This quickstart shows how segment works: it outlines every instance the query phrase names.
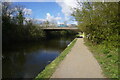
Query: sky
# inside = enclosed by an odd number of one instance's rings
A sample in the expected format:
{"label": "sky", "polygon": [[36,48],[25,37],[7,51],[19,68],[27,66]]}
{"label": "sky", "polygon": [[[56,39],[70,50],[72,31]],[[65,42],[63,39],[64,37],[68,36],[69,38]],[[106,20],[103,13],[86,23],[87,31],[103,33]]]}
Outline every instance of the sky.
{"label": "sky", "polygon": [[16,5],[20,5],[24,7],[24,10],[26,14],[30,14],[29,15],[25,17],[29,18],[27,19],[31,18],[35,19],[39,21],[44,21],[48,20],[50,22],[54,22],[59,24],[62,23],[67,22],[67,24],[77,24],[77,23],[71,15],[72,11],[71,9],[72,7],[76,7],[74,3],[73,5],[73,0],[69,2],[68,0],[63,0],[65,1],[60,2],[56,0],[57,1],[51,2],[15,2],[12,4]]}

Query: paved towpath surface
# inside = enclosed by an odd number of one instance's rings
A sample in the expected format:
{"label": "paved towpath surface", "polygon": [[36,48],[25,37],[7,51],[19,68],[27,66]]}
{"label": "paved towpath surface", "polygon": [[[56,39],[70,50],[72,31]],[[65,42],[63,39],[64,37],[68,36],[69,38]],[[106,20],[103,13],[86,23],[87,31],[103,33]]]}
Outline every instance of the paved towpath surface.
{"label": "paved towpath surface", "polygon": [[53,74],[51,78],[106,78],[102,75],[102,71],[100,66],[92,54],[87,48],[84,44],[84,42],[82,38],[78,38],[75,44],[72,49],[67,55],[63,61],[61,62],[56,70]]}

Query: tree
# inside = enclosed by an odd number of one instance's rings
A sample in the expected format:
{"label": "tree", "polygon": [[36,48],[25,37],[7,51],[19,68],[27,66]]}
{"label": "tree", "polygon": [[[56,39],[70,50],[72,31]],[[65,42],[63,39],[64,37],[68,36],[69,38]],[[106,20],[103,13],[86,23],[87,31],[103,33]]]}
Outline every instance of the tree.
{"label": "tree", "polygon": [[[88,36],[88,40],[89,38],[92,42],[97,43],[101,43],[105,41],[116,41],[119,39],[117,38],[118,32],[119,21],[118,8],[119,4],[116,2],[103,2],[105,3],[99,2],[99,3],[94,2],[88,3],[90,2],[86,3],[87,2],[83,3],[82,4],[82,9],[79,8],[75,8],[73,14],[72,14],[75,18],[79,25],[81,30],[84,32],[85,32],[86,36]],[[79,4],[80,7],[81,5],[81,3],[77,3]]]}
{"label": "tree", "polygon": [[[17,41],[25,41],[32,40],[36,40],[44,36],[44,34],[40,27],[37,26],[32,20],[26,21],[25,15],[26,15],[23,7],[19,5],[15,6],[17,5],[12,5],[12,3],[7,2],[3,2],[2,5],[2,29],[3,37],[2,39],[3,43],[9,43]],[[26,23],[26,24],[23,23],[27,22]]]}

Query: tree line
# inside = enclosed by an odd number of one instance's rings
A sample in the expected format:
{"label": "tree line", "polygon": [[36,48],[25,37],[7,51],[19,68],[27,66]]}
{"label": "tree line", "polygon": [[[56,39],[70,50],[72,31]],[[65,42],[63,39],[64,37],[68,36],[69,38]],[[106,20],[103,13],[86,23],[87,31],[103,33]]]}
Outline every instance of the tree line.
{"label": "tree line", "polygon": [[3,2],[2,5],[2,39],[3,43],[10,43],[16,41],[16,42],[19,41],[23,41],[38,40],[42,38],[40,37],[44,37],[45,33],[44,35],[43,29],[42,31],[40,27],[38,27],[38,26],[32,19],[28,20],[27,21],[25,16],[29,15],[24,13],[26,12],[22,11],[24,10],[24,7],[20,5],[13,5],[12,3],[8,2]]}
{"label": "tree line", "polygon": [[78,23],[78,26],[82,32],[84,32],[86,36],[86,38],[96,44],[104,43],[108,43],[112,45],[113,46],[117,47],[118,45],[118,29],[119,31],[118,27],[120,27],[120,13],[118,9],[120,8],[120,4],[117,2],[83,2],[85,3],[78,2],[78,6],[79,6],[78,8],[74,8],[74,13],[73,11],[72,17],[73,15]]}

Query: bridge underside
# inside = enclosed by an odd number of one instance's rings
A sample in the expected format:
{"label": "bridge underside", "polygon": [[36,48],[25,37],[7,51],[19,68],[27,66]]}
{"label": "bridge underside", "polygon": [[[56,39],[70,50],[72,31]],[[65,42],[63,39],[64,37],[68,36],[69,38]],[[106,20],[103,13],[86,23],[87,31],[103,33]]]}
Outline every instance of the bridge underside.
{"label": "bridge underside", "polygon": [[44,29],[44,31],[72,31],[79,32],[79,30],[75,30],[65,29]]}
{"label": "bridge underside", "polygon": [[79,29],[75,27],[70,28],[72,27],[59,27],[61,28],[57,27],[55,28],[43,28],[44,31],[65,31],[63,30],[68,31],[68,30],[73,31],[77,31],[78,33]]}

